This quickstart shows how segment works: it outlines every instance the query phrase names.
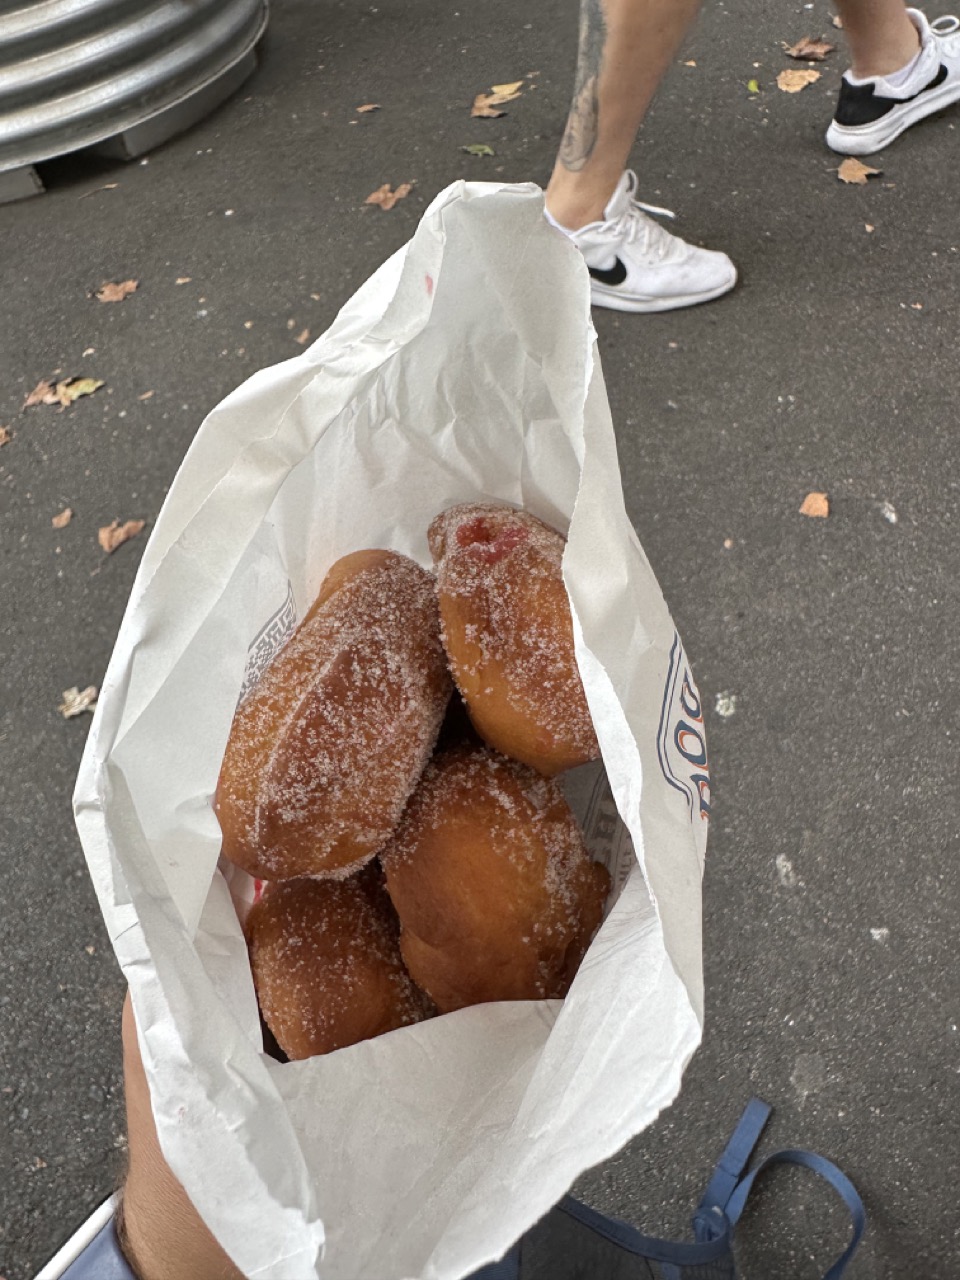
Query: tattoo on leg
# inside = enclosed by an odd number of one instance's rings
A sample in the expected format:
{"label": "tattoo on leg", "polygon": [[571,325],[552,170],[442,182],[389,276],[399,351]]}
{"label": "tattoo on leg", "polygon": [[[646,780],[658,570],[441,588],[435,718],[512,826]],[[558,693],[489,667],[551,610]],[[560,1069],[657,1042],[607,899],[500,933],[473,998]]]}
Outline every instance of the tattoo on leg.
{"label": "tattoo on leg", "polygon": [[596,144],[598,124],[598,85],[606,33],[606,26],[600,0],[581,0],[577,70],[573,98],[559,154],[560,161],[567,170],[580,171],[587,162]]}

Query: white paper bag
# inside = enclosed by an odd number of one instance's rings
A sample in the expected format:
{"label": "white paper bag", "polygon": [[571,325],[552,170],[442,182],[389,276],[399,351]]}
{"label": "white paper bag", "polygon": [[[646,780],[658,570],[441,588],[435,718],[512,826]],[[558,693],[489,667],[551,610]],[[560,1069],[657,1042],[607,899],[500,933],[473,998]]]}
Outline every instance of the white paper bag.
{"label": "white paper bag", "polygon": [[[587,272],[575,247],[546,224],[537,187],[457,183],[434,200],[411,242],[366,282],[322,338],[295,359],[255,375],[208,415],[183,463],[148,543],[102,691],[75,792],[76,819],[113,945],[131,988],[163,1152],[211,1229],[245,1275],[273,1280],[453,1280],[498,1257],[563,1194],[581,1171],[615,1152],[674,1098],[701,1031],[700,886],[709,796],[700,706],[673,624],[624,509],[614,438],[590,317]],[[282,1065],[264,1055],[244,942],[219,856],[219,830],[210,804],[237,699],[306,610],[331,562],[360,547],[389,547],[430,565],[425,531],[436,512],[464,500],[501,500],[524,507],[569,535],[563,570],[573,609],[577,654],[613,797],[595,768],[571,775],[567,784],[594,847],[612,864],[619,891],[565,1002],[513,1002],[468,1008],[317,1059]]]}

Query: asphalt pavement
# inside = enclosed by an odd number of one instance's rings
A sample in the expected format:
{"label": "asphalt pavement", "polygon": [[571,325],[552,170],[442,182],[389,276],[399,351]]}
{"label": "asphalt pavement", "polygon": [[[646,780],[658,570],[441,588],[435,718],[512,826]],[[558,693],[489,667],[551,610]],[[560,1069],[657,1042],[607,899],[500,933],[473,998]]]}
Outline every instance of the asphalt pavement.
{"label": "asphalt pavement", "polygon": [[[629,510],[673,612],[707,705],[715,800],[705,888],[706,1035],[676,1104],[614,1160],[582,1178],[581,1195],[651,1231],[681,1232],[742,1105],[756,1092],[776,1108],[763,1148],[809,1146],[838,1161],[861,1189],[871,1220],[853,1280],[954,1280],[960,1254],[960,994],[957,784],[958,484],[960,229],[956,216],[960,107],[915,128],[874,163],[883,172],[862,186],[844,184],[822,139],[843,66],[841,50],[820,64],[821,79],[794,95],[776,87],[788,44],[805,35],[836,37],[826,3],[779,5],[711,3],[659,96],[634,155],[644,200],[676,210],[681,235],[728,251],[743,274],[736,292],[708,306],[649,318],[595,312]],[[115,1184],[125,1145],[119,1070],[120,983],[73,826],[69,801],[89,719],[58,714],[62,690],[100,684],[149,526],[202,416],[252,371],[297,353],[304,328],[316,338],[372,270],[408,238],[435,192],[459,177],[545,181],[559,140],[573,75],[577,17],[574,3],[346,3],[276,0],[259,71],[233,99],[192,131],[130,166],[80,156],[46,166],[47,194],[0,210],[0,423],[12,436],[0,449],[0,816],[4,895],[0,927],[0,1278],[27,1280]],[[740,1255],[749,1280],[819,1277],[847,1238],[840,1203],[801,1173],[776,1173],[745,1218]],[[66,409],[20,406],[38,382],[50,376],[102,378],[105,385]],[[516,79],[525,85],[500,120],[471,119],[473,94]],[[107,557],[96,532],[113,520],[146,519],[148,529]],[[416,184],[390,212],[363,203],[383,182]],[[137,292],[113,305],[90,296],[103,281],[139,280]],[[828,519],[798,513],[809,491],[829,494]],[[481,141],[495,154],[477,157],[461,149]],[[74,517],[60,530],[50,520],[68,506]]]}

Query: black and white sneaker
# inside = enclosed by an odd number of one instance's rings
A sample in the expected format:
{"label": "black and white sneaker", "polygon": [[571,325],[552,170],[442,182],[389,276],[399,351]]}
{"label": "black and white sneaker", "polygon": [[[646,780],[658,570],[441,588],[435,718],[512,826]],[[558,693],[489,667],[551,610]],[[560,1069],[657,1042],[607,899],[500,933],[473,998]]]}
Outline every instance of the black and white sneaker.
{"label": "black and white sneaker", "polygon": [[644,204],[636,199],[637,180],[634,171],[626,170],[622,176],[600,220],[573,231],[563,228],[547,214],[554,226],[563,231],[581,250],[591,278],[591,298],[593,305],[626,312],[643,313],[660,312],[694,305],[717,298],[731,289],[737,281],[737,270],[726,254],[692,245],[663,228],[650,214],[673,218],[671,211]]}
{"label": "black and white sneaker", "polygon": [[907,9],[920,35],[922,49],[905,83],[892,84],[884,77],[854,79],[849,72],[844,72],[835,116],[826,133],[826,142],[834,151],[853,155],[877,153],[918,121],[960,100],[960,19],[946,15],[930,23],[919,10]]}

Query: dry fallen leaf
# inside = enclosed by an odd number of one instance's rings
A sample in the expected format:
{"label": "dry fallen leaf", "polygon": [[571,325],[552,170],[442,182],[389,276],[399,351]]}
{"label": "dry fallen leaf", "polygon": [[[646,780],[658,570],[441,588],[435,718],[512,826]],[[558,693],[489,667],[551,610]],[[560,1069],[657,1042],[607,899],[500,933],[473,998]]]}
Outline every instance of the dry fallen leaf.
{"label": "dry fallen leaf", "polygon": [[798,60],[813,61],[823,61],[827,55],[836,49],[835,45],[826,41],[809,37],[803,37],[794,46],[788,46],[784,43],[785,53],[790,57]]}
{"label": "dry fallen leaf", "polygon": [[73,516],[72,508],[66,507],[59,513],[51,518],[52,527],[56,529],[61,529],[67,526],[70,522]]}
{"label": "dry fallen leaf", "polygon": [[89,686],[82,691],[75,687],[65,690],[62,695],[63,700],[58,709],[63,718],[71,718],[88,711],[92,713],[96,706],[98,691],[96,686]]}
{"label": "dry fallen leaf", "polygon": [[505,116],[506,112],[496,109],[492,101],[492,95],[478,94],[474,100],[471,109],[471,117],[478,118],[497,118]]}
{"label": "dry fallen leaf", "polygon": [[495,109],[519,97],[524,81],[518,81],[507,84],[493,85],[490,94],[477,94],[473,102],[471,110],[471,116],[481,118],[492,118],[501,117],[507,113]]}
{"label": "dry fallen leaf", "polygon": [[780,72],[777,78],[778,87],[785,93],[797,93],[820,78],[821,73],[811,69],[789,69]]}
{"label": "dry fallen leaf", "polygon": [[192,277],[186,276],[176,277],[175,284],[178,285],[182,285],[188,283],[192,281]]}
{"label": "dry fallen leaf", "polygon": [[923,304],[919,302],[909,304],[911,308],[918,311],[923,309]]}
{"label": "dry fallen leaf", "polygon": [[137,396],[138,401],[145,401],[153,397],[155,393],[154,390],[149,390]]}
{"label": "dry fallen leaf", "polygon": [[97,299],[104,303],[111,302],[120,302],[137,290],[140,281],[129,279],[121,282],[105,282],[96,292]]}
{"label": "dry fallen leaf", "polygon": [[301,345],[305,345],[310,340],[310,331],[308,328],[304,328],[294,341]]}
{"label": "dry fallen leaf", "polygon": [[869,177],[881,175],[882,171],[869,167],[854,157],[846,157],[839,166],[837,172],[839,179],[843,182],[849,184],[866,185]]}
{"label": "dry fallen leaf", "polygon": [[31,407],[42,404],[48,405],[59,404],[64,408],[68,407],[80,397],[89,395],[104,385],[103,381],[91,378],[69,378],[54,384],[51,379],[42,380],[29,394],[24,401],[23,408]]}
{"label": "dry fallen leaf", "polygon": [[819,518],[825,518],[829,516],[829,499],[826,493],[812,491],[806,495],[800,509],[800,514],[810,517]]}
{"label": "dry fallen leaf", "polygon": [[52,380],[45,380],[40,381],[32,391],[27,396],[22,407],[26,408],[42,404],[55,404],[59,402]]}
{"label": "dry fallen leaf", "polygon": [[78,398],[93,394],[96,390],[104,385],[104,381],[92,378],[70,378],[57,383],[56,390],[57,401],[65,408],[74,403]]}
{"label": "dry fallen leaf", "polygon": [[13,438],[13,434],[7,427],[0,426],[0,447],[6,445]]}
{"label": "dry fallen leaf", "polygon": [[866,233],[873,233],[875,229],[874,225],[865,222],[864,226]]}
{"label": "dry fallen leaf", "polygon": [[686,60],[683,65],[690,67],[696,67],[697,65],[696,60]]}
{"label": "dry fallen leaf", "polygon": [[134,520],[126,521],[122,525],[115,519],[111,524],[100,528],[98,532],[98,543],[107,554],[111,553],[128,540],[141,532],[145,525],[145,520]]}
{"label": "dry fallen leaf", "polygon": [[385,211],[391,210],[398,201],[406,197],[413,188],[413,182],[407,182],[399,185],[395,190],[391,190],[390,183],[385,183],[365,199],[364,203],[378,205]]}
{"label": "dry fallen leaf", "polygon": [[381,109],[380,104],[374,103],[368,103],[357,107],[356,110],[357,113],[369,113]]}

